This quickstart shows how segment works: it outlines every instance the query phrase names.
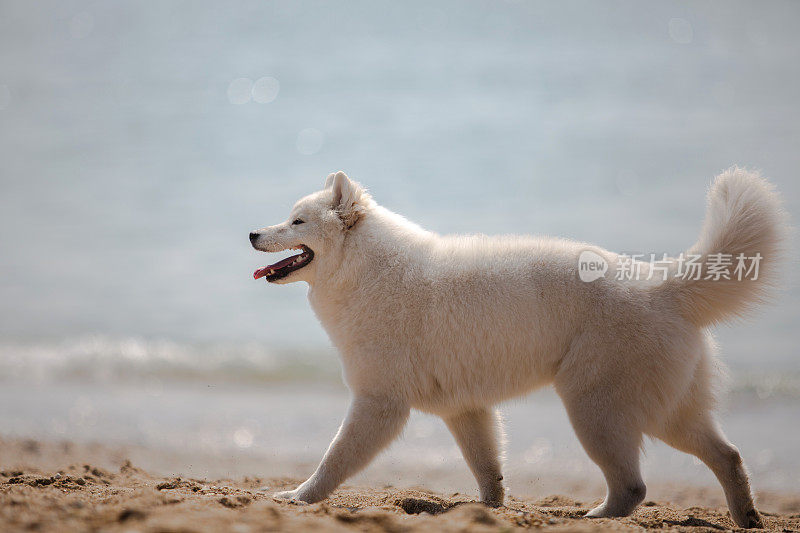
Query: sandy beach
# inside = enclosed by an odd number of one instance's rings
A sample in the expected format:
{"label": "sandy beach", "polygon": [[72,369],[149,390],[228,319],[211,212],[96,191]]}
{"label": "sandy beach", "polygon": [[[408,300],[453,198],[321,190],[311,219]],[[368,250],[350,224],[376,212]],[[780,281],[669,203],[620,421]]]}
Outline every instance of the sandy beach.
{"label": "sandy beach", "polygon": [[[642,506],[629,518],[590,520],[581,517],[597,500],[578,498],[573,494],[554,494],[539,498],[508,497],[503,508],[491,509],[475,502],[474,494],[430,492],[421,487],[366,486],[344,485],[327,501],[312,505],[299,505],[271,498],[271,492],[294,487],[301,479],[288,477],[274,478],[241,477],[237,479],[207,479],[152,473],[141,468],[126,455],[143,456],[142,451],[110,446],[24,440],[0,440],[0,531],[311,531],[503,531],[544,528],[563,531],[624,530],[718,531],[735,529],[718,489],[681,486],[657,486]],[[757,504],[770,531],[800,531],[800,494],[757,492]],[[295,465],[286,465],[286,472],[295,472]]]}
{"label": "sandy beach", "polygon": [[[567,311],[592,298],[570,296],[566,255],[548,267],[551,248],[524,245],[546,236],[659,264],[643,270],[631,263],[587,262],[614,278],[646,277],[650,295],[668,257],[683,256],[688,278],[695,244],[720,243],[720,253],[705,256],[716,282],[737,274],[739,248],[726,245],[750,234],[759,217],[745,215],[730,239],[701,238],[710,179],[733,165],[761,172],[779,191],[793,228],[800,226],[800,32],[800,2],[642,2],[426,1],[273,2],[37,0],[0,4],[0,532],[368,531],[657,530],[714,532],[735,529],[719,481],[701,460],[648,436],[641,442],[640,469],[647,490],[644,504],[623,520],[583,518],[606,494],[605,476],[581,444],[561,396],[550,386],[513,398],[554,373],[558,357],[584,346],[593,384],[608,386],[603,366],[592,366],[604,343],[629,356],[616,378],[655,383],[644,391],[654,405],[684,407],[689,381],[669,395],[653,375],[687,380],[705,367],[670,372],[663,348],[691,345],[665,334],[657,349],[633,350],[667,326],[687,326],[660,297],[625,304],[626,288],[596,313]],[[717,420],[745,463],[758,509],[770,531],[800,531],[800,230],[788,234],[773,296],[735,321],[706,320],[728,379],[720,380]],[[444,419],[415,409],[396,440],[323,502],[309,505],[272,499],[274,492],[294,488],[314,471],[350,410],[354,365],[406,387],[409,373],[428,378],[419,391],[453,391],[454,400],[499,398],[505,507],[491,509],[476,503],[479,487]],[[376,202],[425,230],[420,243],[451,235],[485,235],[458,246],[412,246],[410,225],[398,223],[391,235],[362,230],[370,217],[338,193],[312,217],[291,208],[339,169],[366,187]],[[293,268],[317,262],[281,286],[252,278],[255,269],[282,263],[293,251],[266,253],[248,235],[282,221],[298,232],[284,247],[316,248]],[[581,404],[637,395],[618,379],[606,396],[587,386]],[[331,299],[343,307],[333,315],[323,301],[340,276],[357,289]],[[748,251],[753,275],[766,276],[770,245]],[[386,364],[341,365],[354,346]],[[343,339],[346,323],[361,325],[370,342]],[[724,194],[725,204],[752,214],[743,194]],[[342,234],[311,229],[340,215]],[[395,353],[404,352],[410,365],[392,377]],[[491,236],[528,236],[490,249]],[[689,319],[716,299],[711,295],[684,313]],[[359,304],[357,297],[378,287],[388,290]],[[680,367],[704,350],[681,350]],[[577,294],[600,295],[598,279]],[[543,366],[523,360],[527,352],[550,361]],[[639,311],[654,327],[633,328]],[[591,329],[606,342],[581,341]],[[350,248],[356,235],[374,235]]]}

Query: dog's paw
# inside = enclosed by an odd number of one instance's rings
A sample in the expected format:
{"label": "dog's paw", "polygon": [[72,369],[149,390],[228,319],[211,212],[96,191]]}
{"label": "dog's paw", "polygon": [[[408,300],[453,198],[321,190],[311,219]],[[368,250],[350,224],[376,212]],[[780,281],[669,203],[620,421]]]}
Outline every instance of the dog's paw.
{"label": "dog's paw", "polygon": [[312,503],[315,503],[322,498],[313,498],[312,495],[298,488],[294,490],[277,492],[272,494],[273,499],[285,500],[291,503],[299,505],[304,505]]}
{"label": "dog's paw", "polygon": [[303,501],[298,498],[297,493],[299,491],[295,490],[276,492],[272,494],[272,498],[298,502]]}
{"label": "dog's paw", "polygon": [[498,508],[503,507],[503,500],[501,499],[481,499],[481,503],[491,508]]}
{"label": "dog's paw", "polygon": [[759,513],[754,509],[750,509],[746,514],[746,519],[742,521],[739,525],[746,528],[751,529],[763,529],[764,525],[761,517]]}
{"label": "dog's paw", "polygon": [[[503,506],[505,491],[504,487],[498,480],[498,482],[488,487],[480,489],[480,501],[486,506],[495,508]],[[502,480],[502,475],[499,479]]]}

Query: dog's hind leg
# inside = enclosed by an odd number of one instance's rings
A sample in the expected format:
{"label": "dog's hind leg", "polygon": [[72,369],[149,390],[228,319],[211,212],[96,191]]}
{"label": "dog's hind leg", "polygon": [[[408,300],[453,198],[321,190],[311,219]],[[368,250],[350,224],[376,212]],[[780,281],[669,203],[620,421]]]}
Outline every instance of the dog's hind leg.
{"label": "dog's hind leg", "polygon": [[609,517],[628,516],[645,499],[646,487],[641,477],[639,461],[641,438],[641,434],[618,427],[606,427],[601,420],[583,421],[576,423],[573,419],[573,426],[585,450],[592,460],[602,469],[607,485],[607,493],[603,502],[588,513],[586,517]]}
{"label": "dog's hind leg", "polygon": [[732,518],[737,525],[744,528],[763,528],[762,520],[754,506],[748,476],[738,449],[728,441],[712,414],[706,410],[698,412],[693,409],[687,409],[677,414],[669,424],[655,436],[674,448],[696,456],[712,470],[723,487]]}
{"label": "dog's hind leg", "polygon": [[504,496],[503,478],[501,470],[500,451],[501,429],[497,413],[490,409],[480,408],[463,412],[452,416],[444,417],[445,422],[456,440],[469,467],[478,483],[481,501],[489,506],[499,506],[503,504]]}
{"label": "dog's hind leg", "polygon": [[403,428],[411,409],[406,405],[390,398],[369,396],[356,396],[353,400],[343,423],[317,469],[311,477],[294,490],[275,494],[276,497],[313,503],[324,499],[340,484],[363,468],[385,447],[393,441]]}
{"label": "dog's hind leg", "polygon": [[607,484],[607,494],[605,500],[585,516],[590,517],[613,517],[629,515],[645,497],[646,487],[641,477],[639,459],[643,432],[631,427],[630,417],[626,415],[624,405],[613,404],[614,395],[608,391],[584,391],[559,389],[557,382],[557,389],[563,400],[572,425],[582,445],[589,456],[602,470]]}

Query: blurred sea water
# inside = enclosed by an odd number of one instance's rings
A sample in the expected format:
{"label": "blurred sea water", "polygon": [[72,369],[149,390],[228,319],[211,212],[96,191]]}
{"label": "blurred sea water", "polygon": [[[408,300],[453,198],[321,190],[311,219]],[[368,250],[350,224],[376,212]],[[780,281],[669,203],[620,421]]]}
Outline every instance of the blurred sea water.
{"label": "blurred sea water", "polygon": [[[434,231],[549,234],[592,242],[620,252],[679,252],[694,243],[703,217],[705,190],[712,176],[733,163],[760,169],[782,190],[790,214],[800,213],[800,61],[800,3],[571,2],[237,2],[81,2],[3,2],[0,6],[0,379],[8,403],[25,397],[15,383],[39,399],[15,410],[0,408],[0,430],[7,434],[152,440],[176,426],[198,442],[200,433],[175,421],[204,419],[200,398],[236,407],[236,383],[265,389],[251,401],[275,402],[271,389],[304,382],[337,383],[339,370],[334,351],[307,304],[304,285],[272,287],[252,280],[250,272],[268,262],[247,243],[248,231],[283,220],[295,199],[320,187],[327,173],[341,168],[368,187],[377,201]],[[721,356],[733,371],[733,394],[729,422],[764,469],[756,478],[780,488],[800,469],[789,448],[756,440],[782,426],[779,442],[800,443],[800,360],[797,355],[800,240],[793,234],[777,299],[749,320],[718,328]],[[202,431],[220,435],[220,447],[248,441],[264,450],[277,446],[242,421],[270,417],[299,440],[313,430],[313,456],[323,449],[347,396],[338,388],[326,417],[293,424],[255,410],[231,426],[223,416]],[[177,413],[124,427],[108,422],[116,416],[147,417],[157,411],[157,392]],[[537,437],[524,432],[514,455],[536,459],[549,453],[528,449]],[[545,449],[558,450],[574,436],[550,436]],[[86,396],[84,383],[106,384],[108,391]],[[511,418],[522,421],[533,408],[523,401]],[[544,417],[566,423],[556,401]],[[434,431],[431,438],[452,453],[451,444]],[[87,407],[109,418],[80,418]],[[314,410],[314,395],[296,405]]]}

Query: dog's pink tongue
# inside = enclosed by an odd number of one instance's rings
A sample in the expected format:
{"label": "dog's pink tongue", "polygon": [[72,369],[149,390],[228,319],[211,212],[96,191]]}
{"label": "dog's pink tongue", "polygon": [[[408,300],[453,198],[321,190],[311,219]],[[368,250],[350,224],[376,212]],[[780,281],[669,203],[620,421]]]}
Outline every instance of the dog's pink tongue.
{"label": "dog's pink tongue", "polygon": [[266,267],[259,269],[254,272],[253,276],[256,280],[267,275],[270,269],[269,267]]}

